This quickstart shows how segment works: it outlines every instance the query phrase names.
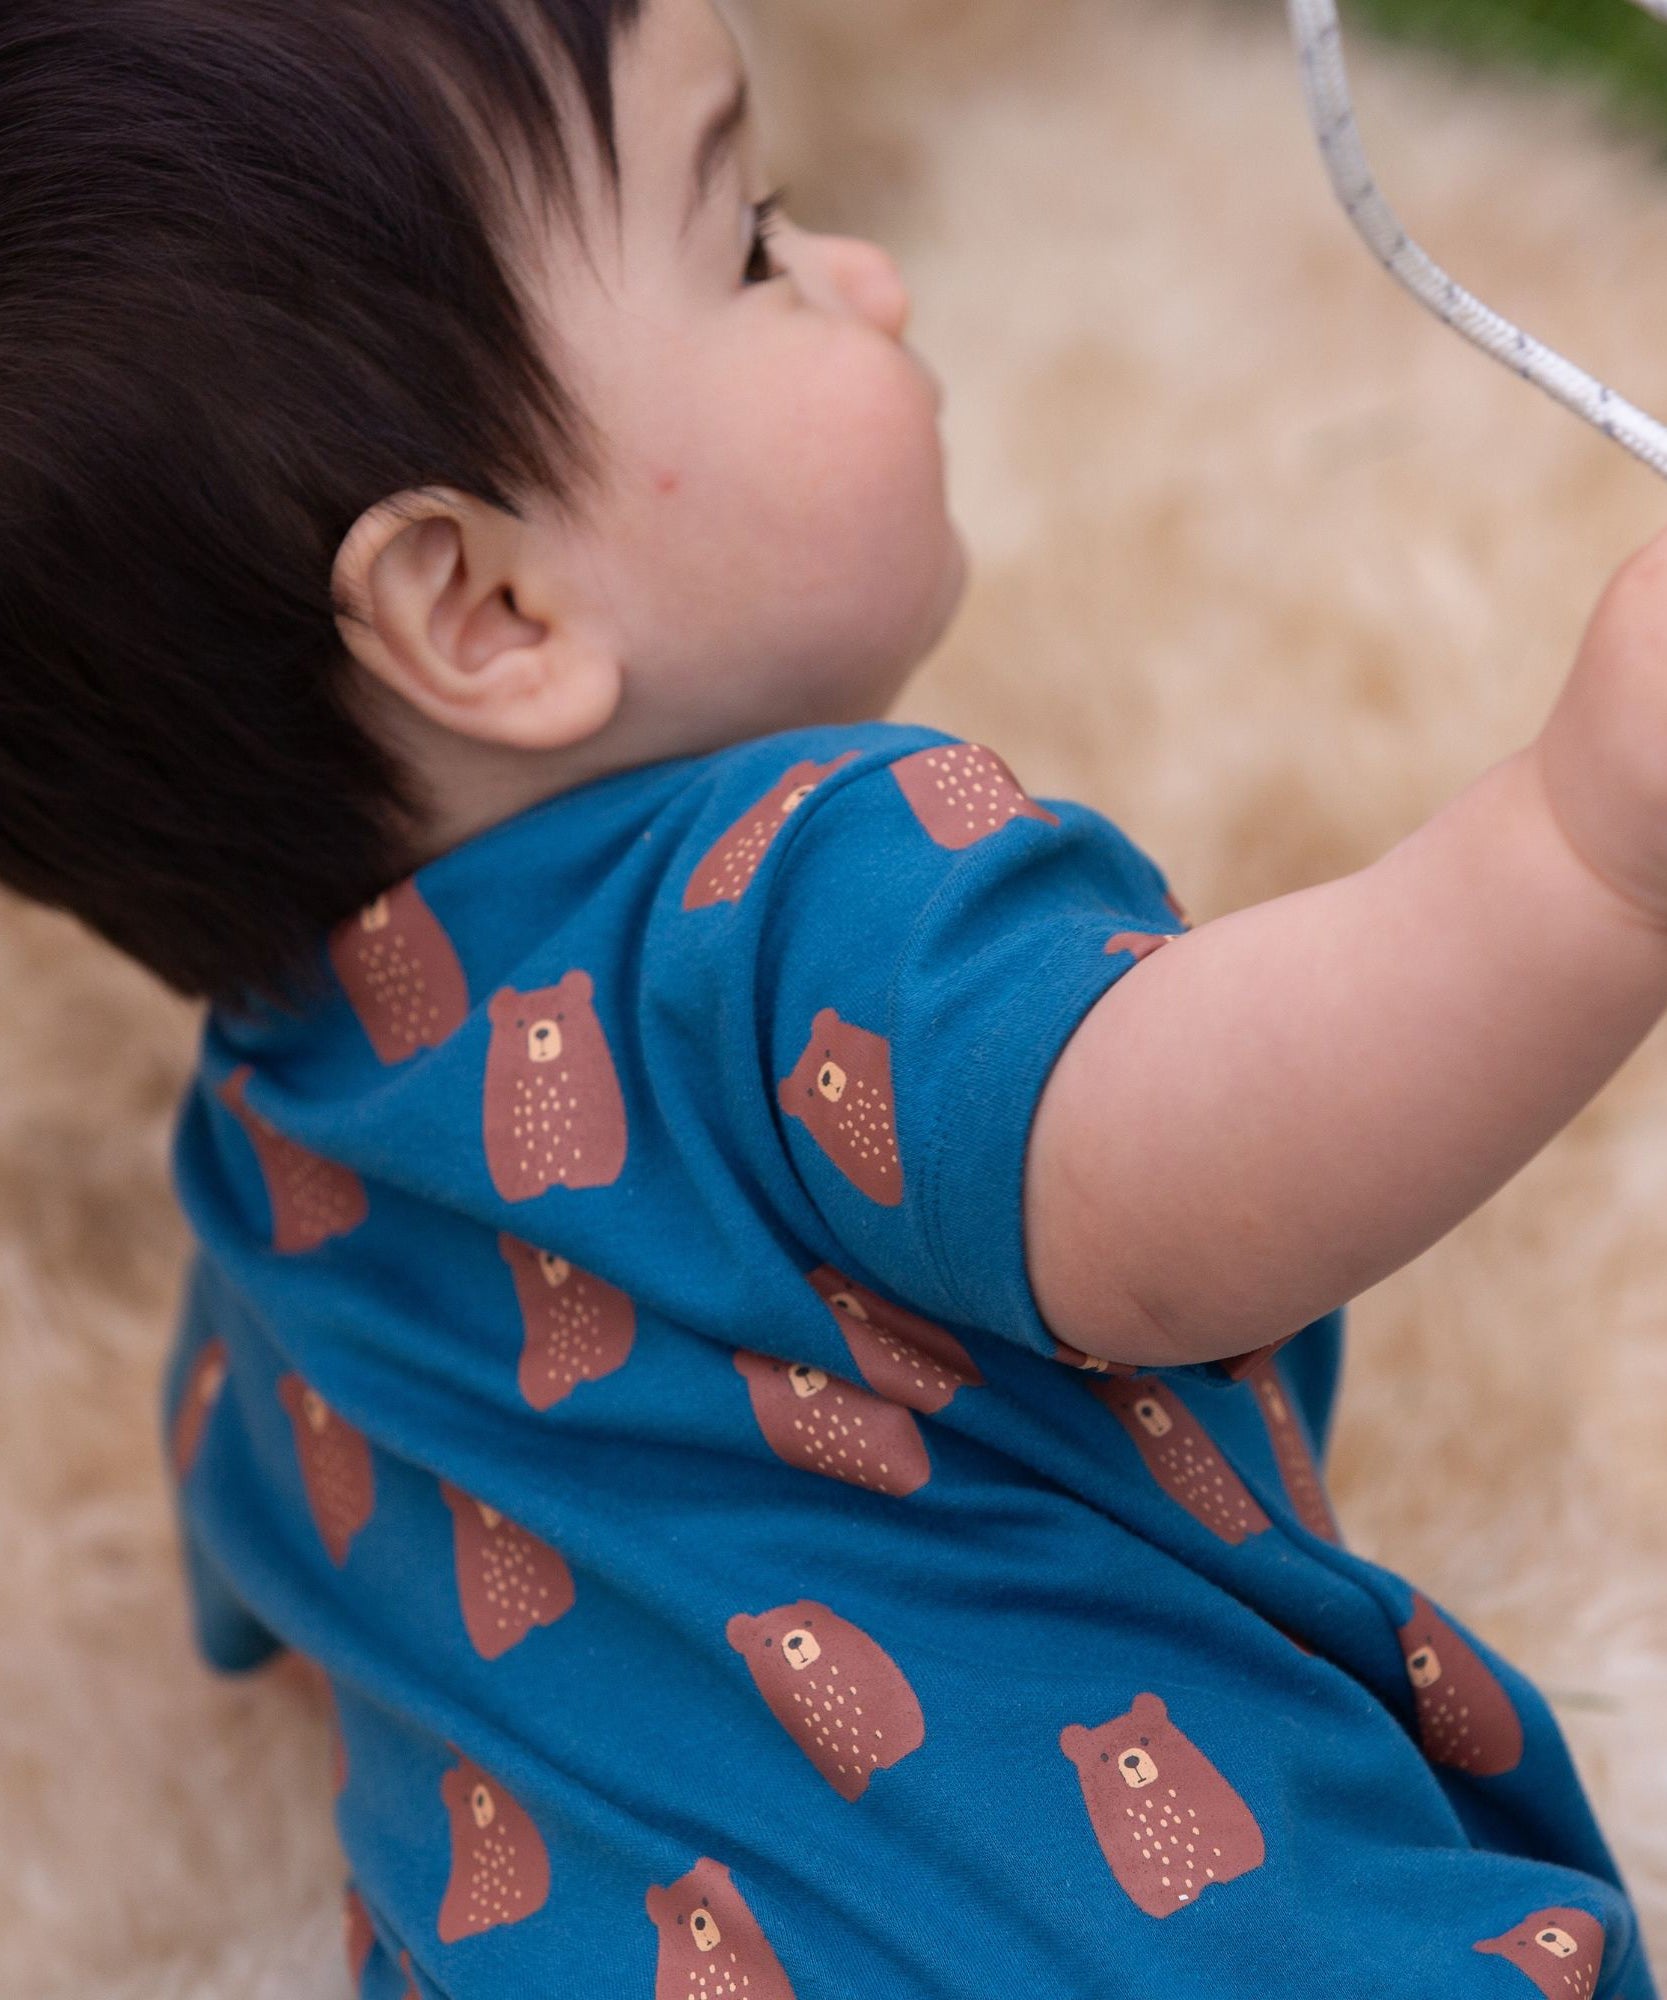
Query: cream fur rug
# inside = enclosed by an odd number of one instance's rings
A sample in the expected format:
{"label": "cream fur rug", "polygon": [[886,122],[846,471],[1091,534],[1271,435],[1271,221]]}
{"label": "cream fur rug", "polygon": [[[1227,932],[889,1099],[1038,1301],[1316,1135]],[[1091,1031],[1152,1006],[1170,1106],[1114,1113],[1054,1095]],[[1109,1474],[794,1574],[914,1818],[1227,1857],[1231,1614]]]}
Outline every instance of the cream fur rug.
{"label": "cream fur rug", "polygon": [[[872,230],[901,254],[917,288],[916,340],[948,380],[954,484],[981,570],[962,620],[901,711],[998,746],[1033,791],[1079,796],[1113,815],[1161,859],[1200,918],[1364,864],[1539,727],[1606,574],[1661,524],[1667,496],[1649,476],[1423,318],[1353,243],[1322,184],[1274,0],[771,0],[757,58],[774,89],[778,160],[807,222]],[[197,1017],[61,921],[0,908],[0,1992],[15,2000],[331,2000],[344,1995],[326,1721],[306,1686],[284,1671],[218,1684],[190,1651],[157,1435],[158,1382],[187,1245],[165,1181],[172,1110],[193,1058]],[[1358,1307],[1333,1483],[1353,1544],[1410,1574],[1514,1657],[1553,1694],[1665,1965],[1667,1956],[1667,1039],[1659,1033],[1601,1100],[1489,1209]],[[1357,51],[1356,72],[1386,182],[1416,231],[1469,282],[1644,403],[1667,403],[1667,180],[1575,98],[1454,80],[1437,62]]]}

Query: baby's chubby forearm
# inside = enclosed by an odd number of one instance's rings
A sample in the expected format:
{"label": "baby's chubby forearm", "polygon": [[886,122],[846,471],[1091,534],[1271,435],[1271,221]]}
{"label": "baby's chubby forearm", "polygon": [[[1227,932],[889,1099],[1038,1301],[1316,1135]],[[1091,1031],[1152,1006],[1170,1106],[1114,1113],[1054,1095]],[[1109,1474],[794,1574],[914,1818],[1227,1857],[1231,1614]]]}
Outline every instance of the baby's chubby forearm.
{"label": "baby's chubby forearm", "polygon": [[1141,962],[1101,1001],[1068,1047],[1045,1091],[1032,1134],[1025,1189],[1027,1256],[1040,1310],[1058,1338],[1104,1359],[1154,1366],[1227,1358],[1288,1334],[1393,1272],[1450,1230],[1530,1160],[1608,1080],[1667,1008],[1667,539],[1627,565],[1600,607],[1559,707],[1539,740],[1495,768],[1369,869],[1215,921]]}

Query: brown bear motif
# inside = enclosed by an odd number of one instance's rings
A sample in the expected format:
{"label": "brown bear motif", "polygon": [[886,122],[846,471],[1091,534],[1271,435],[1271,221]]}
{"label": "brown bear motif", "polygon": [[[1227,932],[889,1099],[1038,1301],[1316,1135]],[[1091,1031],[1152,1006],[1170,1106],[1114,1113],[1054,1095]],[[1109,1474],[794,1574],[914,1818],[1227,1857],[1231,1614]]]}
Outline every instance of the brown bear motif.
{"label": "brown bear motif", "polygon": [[1501,1683],[1473,1649],[1421,1594],[1414,1592],[1413,1617],[1398,1633],[1415,1693],[1420,1737],[1427,1760],[1477,1776],[1499,1776],[1516,1769],[1525,1748],[1520,1719]]}
{"label": "brown bear motif", "polygon": [[1216,1768],[1169,1719],[1164,1702],[1152,1693],[1137,1694],[1128,1714],[1091,1729],[1072,1723],[1061,1732],[1060,1747],[1076,1766],[1090,1820],[1106,1860],[1119,1885],[1146,1915],[1162,1919],[1195,1901],[1212,1886],[1229,1882],[1261,1866],[1265,1857],[1264,1837],[1248,1806]]}
{"label": "brown bear motif", "polygon": [[363,1434],[339,1415],[295,1372],[284,1375],[277,1386],[280,1401],[290,1416],[305,1490],[313,1517],[332,1560],[339,1567],[345,1565],[351,1543],[371,1517],[374,1507],[374,1485],[371,1452]]}
{"label": "brown bear motif", "polygon": [[544,1906],[550,1890],[550,1864],[544,1840],[528,1814],[496,1779],[449,1744],[460,1763],[441,1777],[442,1798],[449,1811],[452,1857],[450,1878],[438,1919],[438,1938],[446,1944],[525,1920]]}
{"label": "brown bear motif", "polygon": [[928,1483],[930,1462],[914,1418],[905,1409],[809,1364],[788,1362],[748,1350],[736,1350],[733,1364],[746,1380],[754,1416],[772,1450],[788,1464],[874,1491],[904,1497]]}
{"label": "brown bear motif", "polygon": [[492,997],[489,1010],[493,1033],[488,1059],[484,1100],[484,1144],[494,1187],[505,1202],[527,1201],[558,1185],[572,1190],[611,1185],[622,1172],[627,1148],[626,1112],[616,1069],[593,1004],[594,984],[587,972],[571,970],[556,987],[526,994],[507,987]]}
{"label": "brown bear motif", "polygon": [[795,2000],[794,1991],[774,1951],[723,1864],[704,1857],[671,1888],[649,1887],[645,1907],[658,1932],[658,1961],[654,2000]]}
{"label": "brown bear motif", "polygon": [[1270,1528],[1268,1517],[1176,1394],[1154,1376],[1090,1382],[1091,1392],[1117,1416],[1158,1484],[1204,1527],[1232,1546]]}
{"label": "brown bear motif", "polygon": [[478,1656],[495,1660],[525,1639],[534,1627],[552,1625],[572,1608],[575,1598],[574,1583],[566,1561],[557,1550],[443,1478],[440,1491],[454,1518],[454,1554],[456,1579],[465,1625]]}
{"label": "brown bear motif", "polygon": [[821,783],[860,755],[852,750],[825,765],[807,761],[794,764],[770,792],[726,831],[699,863],[686,888],[681,908],[687,912],[741,899],[750,886],[763,859],[790,818]]}
{"label": "brown bear motif", "polygon": [[825,1265],[808,1274],[808,1281],[828,1306],[866,1383],[882,1397],[923,1414],[935,1414],[947,1406],[962,1387],[980,1386],[985,1379],[961,1343],[945,1329],[853,1282],[833,1267]]}
{"label": "brown bear motif", "polygon": [[439,1047],[464,1025],[470,1013],[466,979],[452,942],[411,879],[383,895],[331,933],[328,950],[332,966],[381,1063],[390,1066],[404,1063],[424,1048]]}
{"label": "brown bear motif", "polygon": [[558,1256],[504,1233],[498,1237],[500,1253],[512,1271],[525,1334],[518,1372],[520,1391],[531,1408],[544,1412],[567,1398],[580,1382],[599,1380],[620,1368],[631,1353],[635,1336],[635,1310],[627,1294]]}
{"label": "brown bear motif", "polygon": [[399,1958],[399,1968],[406,1978],[408,1983],[401,2000],[421,2000],[415,1981],[409,1951],[402,1949]]}
{"label": "brown bear motif", "polygon": [[1475,1943],[1476,1952],[1501,1956],[1516,1966],[1548,2000],[1590,2000],[1596,1989],[1606,1946],[1606,1933],[1598,1919],[1585,1911],[1552,1906],[1530,1914],[1514,1931]]}
{"label": "brown bear motif", "polygon": [[1101,1359],[1055,1339],[1053,1357],[1058,1362],[1084,1372],[1128,1378],[1134,1378],[1144,1371],[1139,1367]]}
{"label": "brown bear motif", "polygon": [[891,766],[892,773],[920,824],[939,846],[961,851],[1004,829],[1015,818],[1026,818],[1058,827],[1059,816],[1031,801],[1004,761],[994,752],[980,745],[960,743],[933,747],[900,760]]}
{"label": "brown bear motif", "polygon": [[358,1228],[368,1217],[368,1197],[362,1181],[351,1169],[315,1154],[286,1138],[247,1102],[247,1086],[255,1071],[245,1064],[221,1085],[217,1094],[242,1124],[256,1152],[266,1186],[273,1217],[273,1250],[285,1254],[304,1253]]}
{"label": "brown bear motif", "polygon": [[1233,1381],[1242,1381],[1254,1373],[1292,1341],[1297,1336],[1293,1334],[1245,1354],[1222,1361],[1219,1365]]}
{"label": "brown bear motif", "polygon": [[815,1016],[811,1037],[793,1073],[777,1086],[781,1110],[804,1123],[819,1147],[860,1192],[880,1205],[897,1206],[903,1199],[903,1174],[896,1137],[889,1045],[885,1038],[843,1021],[834,1009],[826,1008]]}
{"label": "brown bear motif", "polygon": [[848,1802],[862,1797],[875,1770],[891,1768],[922,1745],[926,1731],[919,1703],[900,1667],[863,1631],[815,1601],[801,1601],[752,1617],[739,1613],[728,1620],[725,1633],[731,1646],[746,1659],[759,1690],[773,1714],[824,1779]]}
{"label": "brown bear motif", "polygon": [[216,1336],[205,1343],[191,1364],[171,1433],[171,1457],[176,1481],[183,1483],[196,1463],[208,1421],[224,1386],[228,1370],[226,1342]]}
{"label": "brown bear motif", "polygon": [[1123,931],[1111,937],[1105,947],[1105,955],[1130,954],[1139,962],[1151,956],[1172,940],[1171,935]]}
{"label": "brown bear motif", "polygon": [[1286,1490],[1299,1520],[1317,1537],[1340,1546],[1342,1537],[1302,1422],[1291,1406],[1274,1365],[1269,1360],[1248,1377],[1258,1401]]}
{"label": "brown bear motif", "polygon": [[345,1892],[343,1912],[343,1941],[350,1977],[355,1993],[359,1990],[367,1962],[375,1943],[375,1932],[365,1905],[355,1890],[350,1888]]}

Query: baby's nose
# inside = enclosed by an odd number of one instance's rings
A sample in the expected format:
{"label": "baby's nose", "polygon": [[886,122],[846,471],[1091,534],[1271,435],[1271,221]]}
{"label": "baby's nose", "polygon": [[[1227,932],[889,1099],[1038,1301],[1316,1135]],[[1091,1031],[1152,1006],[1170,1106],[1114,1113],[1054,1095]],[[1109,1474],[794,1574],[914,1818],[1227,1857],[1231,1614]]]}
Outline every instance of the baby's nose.
{"label": "baby's nose", "polygon": [[828,243],[834,278],[843,296],[855,311],[894,339],[902,339],[911,317],[912,303],[907,285],[895,260],[879,246],[863,239],[831,238]]}

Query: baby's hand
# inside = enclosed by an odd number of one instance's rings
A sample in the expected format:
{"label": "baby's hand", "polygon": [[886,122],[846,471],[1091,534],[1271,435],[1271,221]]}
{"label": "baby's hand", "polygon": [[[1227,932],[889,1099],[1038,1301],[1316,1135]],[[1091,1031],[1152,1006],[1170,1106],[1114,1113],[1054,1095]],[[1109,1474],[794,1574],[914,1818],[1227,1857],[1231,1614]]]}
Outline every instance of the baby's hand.
{"label": "baby's hand", "polygon": [[1555,709],[1535,747],[1551,809],[1579,859],[1654,925],[1667,928],[1667,534],[1662,534],[1627,561],[1608,586],[1588,626],[1577,661]]}

